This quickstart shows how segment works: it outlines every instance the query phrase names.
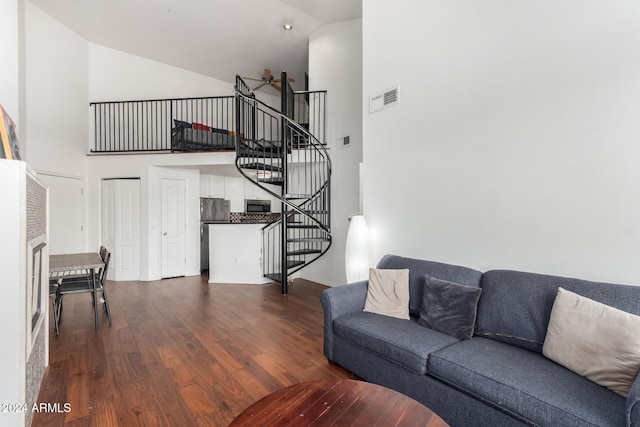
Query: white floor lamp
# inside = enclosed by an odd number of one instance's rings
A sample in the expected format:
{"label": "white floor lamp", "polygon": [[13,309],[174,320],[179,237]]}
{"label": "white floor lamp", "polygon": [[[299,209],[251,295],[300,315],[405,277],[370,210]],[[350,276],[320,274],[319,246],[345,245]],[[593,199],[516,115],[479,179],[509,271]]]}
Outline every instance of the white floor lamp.
{"label": "white floor lamp", "polygon": [[368,279],[370,264],[370,259],[369,255],[370,251],[369,231],[365,219],[363,215],[356,215],[351,218],[347,236],[346,245],[345,258],[346,274],[348,283]]}

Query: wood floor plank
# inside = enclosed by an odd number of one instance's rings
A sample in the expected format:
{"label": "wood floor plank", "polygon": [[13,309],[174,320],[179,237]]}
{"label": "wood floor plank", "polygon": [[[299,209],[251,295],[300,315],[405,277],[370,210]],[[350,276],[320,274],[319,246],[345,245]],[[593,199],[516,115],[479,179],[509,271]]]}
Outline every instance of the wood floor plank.
{"label": "wood floor plank", "polygon": [[50,330],[50,364],[45,374],[38,401],[72,405],[69,413],[36,413],[32,426],[226,426],[243,410],[259,399],[283,387],[300,382],[329,378],[353,378],[349,372],[327,362],[322,353],[322,312],[318,294],[326,287],[299,279],[290,285],[290,294],[282,296],[279,286],[208,284],[205,277],[196,276],[149,282],[109,282],[107,288],[113,323],[110,327],[104,312],[100,311],[100,330],[95,333],[92,302],[88,295],[69,295],[65,297],[59,336],[53,336],[53,321]]}
{"label": "wood floor plank", "polygon": [[92,425],[99,426],[119,426],[116,406],[114,400],[110,400],[103,398],[99,398],[95,400],[94,409],[94,415],[92,418]]}
{"label": "wood floor plank", "polygon": [[202,388],[197,383],[193,382],[188,385],[180,388],[180,393],[183,399],[186,403],[191,413],[196,417],[197,417],[211,413],[215,407],[210,395],[206,394]]}

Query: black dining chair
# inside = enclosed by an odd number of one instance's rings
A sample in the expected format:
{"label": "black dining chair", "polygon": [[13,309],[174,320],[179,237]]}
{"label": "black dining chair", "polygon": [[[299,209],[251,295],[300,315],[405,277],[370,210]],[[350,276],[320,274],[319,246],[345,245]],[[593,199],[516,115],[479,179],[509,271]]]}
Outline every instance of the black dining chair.
{"label": "black dining chair", "polygon": [[[101,254],[103,261],[105,265],[101,270],[99,275],[99,279],[100,280],[96,279],[97,286],[96,289],[96,293],[100,294],[100,298],[96,299],[103,304],[106,313],[108,318],[109,324],[111,327],[112,321],[108,301],[106,289],[107,280],[107,276],[110,264],[111,258],[111,254],[105,247],[104,254],[105,255]],[[96,298],[94,294],[94,304]]]}
{"label": "black dining chair", "polygon": [[56,278],[50,278],[49,285],[49,297],[51,300],[53,305],[53,309],[55,329],[55,335],[58,336],[59,334],[59,323],[61,311],[61,304],[60,306],[61,297],[59,291],[59,284],[61,283],[61,279]]}
{"label": "black dining chair", "polygon": [[[105,248],[101,246],[101,257],[104,263],[104,267],[95,272],[95,288],[94,290],[91,274],[59,279],[57,285],[50,284],[50,296],[52,292],[52,287],[55,287],[54,308],[54,313],[56,321],[56,332],[57,332],[63,308],[63,297],[66,295],[84,293],[92,293],[92,302],[96,311],[96,302],[102,303],[106,312],[110,327],[112,324],[112,320],[109,308],[106,290],[107,276],[111,258],[111,253]],[[96,322],[96,331],[99,325]]]}

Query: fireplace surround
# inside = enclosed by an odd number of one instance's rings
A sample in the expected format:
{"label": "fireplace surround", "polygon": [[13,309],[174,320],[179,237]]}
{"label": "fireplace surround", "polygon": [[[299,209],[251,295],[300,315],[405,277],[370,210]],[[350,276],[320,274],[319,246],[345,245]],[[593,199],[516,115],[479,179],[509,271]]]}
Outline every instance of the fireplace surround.
{"label": "fireplace surround", "polygon": [[0,300],[0,322],[3,339],[3,363],[0,368],[0,402],[11,404],[15,407],[27,409],[0,413],[0,425],[30,425],[33,414],[30,409],[36,403],[44,372],[48,362],[48,257],[48,189],[24,161],[0,159],[0,198],[2,205],[0,212],[0,268],[2,272],[2,296]]}

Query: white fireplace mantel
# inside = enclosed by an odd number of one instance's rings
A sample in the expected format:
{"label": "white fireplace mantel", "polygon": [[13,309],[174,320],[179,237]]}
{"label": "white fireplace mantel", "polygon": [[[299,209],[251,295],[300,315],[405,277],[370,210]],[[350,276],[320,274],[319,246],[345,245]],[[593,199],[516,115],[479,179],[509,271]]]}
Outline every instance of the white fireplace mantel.
{"label": "white fireplace mantel", "polygon": [[0,403],[12,405],[11,411],[0,412],[0,425],[22,426],[30,425],[33,414],[30,409],[37,400],[39,390],[48,360],[48,235],[48,190],[33,171],[22,161],[0,159],[0,266],[2,299],[0,297],[0,327],[3,351],[2,362],[0,366]]}

